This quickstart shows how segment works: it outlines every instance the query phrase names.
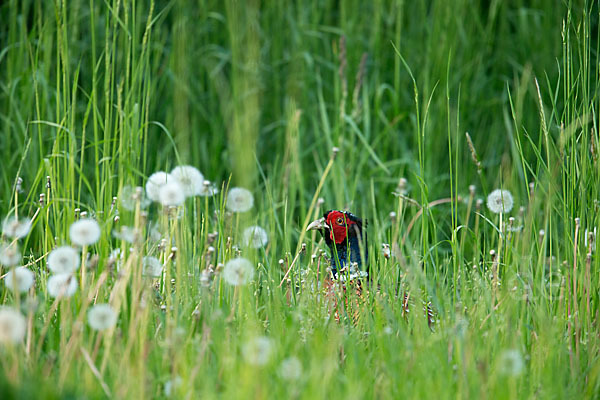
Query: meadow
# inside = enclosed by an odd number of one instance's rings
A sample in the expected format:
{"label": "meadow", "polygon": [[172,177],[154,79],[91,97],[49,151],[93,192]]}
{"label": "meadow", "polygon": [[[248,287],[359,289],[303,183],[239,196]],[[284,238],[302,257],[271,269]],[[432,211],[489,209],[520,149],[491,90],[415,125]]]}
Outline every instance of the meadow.
{"label": "meadow", "polygon": [[[10,0],[0,3],[0,223],[0,395],[1,399],[124,398],[304,398],[309,399],[600,398],[600,265],[596,251],[600,182],[598,2],[590,0],[422,1],[386,0],[363,1],[155,0]],[[359,294],[341,287],[329,291],[328,250],[318,233],[305,228],[329,209],[348,210],[367,221],[370,280]]]}

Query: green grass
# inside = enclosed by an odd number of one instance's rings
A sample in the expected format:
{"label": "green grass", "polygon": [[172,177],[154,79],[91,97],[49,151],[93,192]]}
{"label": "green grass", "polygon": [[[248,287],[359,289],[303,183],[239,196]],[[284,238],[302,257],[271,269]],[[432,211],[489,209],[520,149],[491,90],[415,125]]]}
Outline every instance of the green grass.
{"label": "green grass", "polygon": [[[24,263],[35,273],[35,286],[22,296],[0,283],[0,304],[20,309],[29,327],[23,344],[0,346],[0,392],[3,398],[142,398],[165,397],[164,384],[180,376],[175,398],[599,398],[600,392],[599,261],[583,237],[598,226],[600,180],[598,3],[593,1],[370,1],[260,1],[10,0],[0,5],[0,215],[36,216],[30,234],[19,241]],[[349,304],[336,321],[316,283],[325,278],[318,237],[304,232],[305,224],[329,208],[346,209],[367,219],[373,284],[358,303],[352,292],[336,294]],[[188,199],[177,218],[169,218],[156,203],[144,213],[122,209],[119,199],[123,186],[143,186],[149,174],[183,164],[195,165],[222,189],[216,197]],[[88,248],[87,285],[71,298],[56,302],[48,296],[46,256],[56,246],[69,244],[69,227],[76,218],[76,207],[98,220],[103,232],[99,241]],[[200,284],[201,271],[234,258],[243,228],[257,223],[269,232],[269,244],[261,250],[240,249],[257,268],[252,283],[235,289],[217,275],[208,287]],[[98,334],[87,325],[86,313],[92,303],[109,303],[120,312],[116,328]],[[111,232],[124,224],[146,230],[155,222],[166,246],[148,240],[134,245],[116,239]],[[255,193],[255,208],[248,213],[230,215],[224,205],[228,187],[243,186]],[[259,335],[271,338],[273,351],[264,367],[250,365],[242,353],[246,343]],[[511,190],[516,206],[506,215],[494,215],[485,205],[485,197],[496,187]],[[141,277],[141,257],[149,253],[165,261],[165,276],[154,281]],[[281,362],[294,356],[303,364],[300,378],[291,382],[281,377]],[[430,301],[437,321],[430,330],[422,307]],[[110,253],[119,247],[123,256],[119,273],[110,261]],[[394,196],[401,178],[407,179],[406,196]],[[391,244],[393,256],[385,260],[380,250],[383,243]],[[469,132],[480,168],[475,164],[465,133]],[[403,312],[403,293],[410,294],[410,312]],[[509,233],[510,216],[521,230]],[[524,368],[509,368],[512,355]],[[21,192],[15,192],[17,177],[22,177]],[[288,279],[280,283],[295,258]]]}

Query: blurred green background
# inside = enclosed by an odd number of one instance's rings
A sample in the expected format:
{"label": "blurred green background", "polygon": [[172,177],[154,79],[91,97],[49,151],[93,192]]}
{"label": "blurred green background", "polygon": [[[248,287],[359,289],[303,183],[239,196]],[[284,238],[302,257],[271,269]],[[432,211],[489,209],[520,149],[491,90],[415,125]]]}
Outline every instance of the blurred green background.
{"label": "blurred green background", "polygon": [[[45,175],[82,174],[89,184],[73,195],[104,208],[122,180],[142,183],[142,176],[180,161],[198,166],[209,179],[224,182],[232,173],[234,182],[248,186],[265,185],[261,174],[277,183],[273,189],[285,191],[289,210],[304,212],[333,146],[341,147],[340,158],[323,193],[330,207],[367,207],[356,200],[370,196],[373,184],[377,195],[389,199],[400,177],[407,177],[415,190],[424,181],[432,198],[449,195],[449,139],[455,143],[460,171],[456,182],[462,190],[479,179],[463,135],[469,131],[482,164],[487,190],[504,179],[514,178],[513,189],[525,195],[528,182],[514,146],[514,135],[524,132],[533,143],[539,143],[541,131],[534,77],[539,81],[545,103],[555,102],[558,110],[565,97],[557,88],[562,62],[564,32],[580,27],[584,8],[559,2],[537,1],[442,1],[420,2],[390,1],[328,1],[272,2],[230,1],[89,2],[77,1],[8,1],[0,8],[2,45],[0,77],[2,193],[11,192],[17,170],[28,188],[42,188]],[[552,115],[548,130],[557,137],[560,115]],[[412,72],[419,91],[416,99],[411,77],[394,46]],[[522,147],[526,161],[536,157],[529,146]],[[0,208],[6,210],[9,197],[0,196]],[[586,21],[596,26],[597,13]]]}

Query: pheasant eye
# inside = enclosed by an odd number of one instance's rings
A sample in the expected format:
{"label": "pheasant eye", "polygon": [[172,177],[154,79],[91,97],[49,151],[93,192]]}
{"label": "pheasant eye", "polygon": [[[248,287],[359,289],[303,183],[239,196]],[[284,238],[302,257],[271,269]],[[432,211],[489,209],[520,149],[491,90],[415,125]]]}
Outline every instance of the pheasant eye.
{"label": "pheasant eye", "polygon": [[336,219],[336,223],[339,225],[343,225],[344,221],[343,218],[339,217]]}

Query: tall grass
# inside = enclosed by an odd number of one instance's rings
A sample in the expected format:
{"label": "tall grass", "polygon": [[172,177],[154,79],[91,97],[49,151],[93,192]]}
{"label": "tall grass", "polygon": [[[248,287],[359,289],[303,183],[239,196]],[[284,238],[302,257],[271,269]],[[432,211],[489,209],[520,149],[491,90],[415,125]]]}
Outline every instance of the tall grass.
{"label": "tall grass", "polygon": [[[3,398],[86,396],[128,398],[165,397],[169,387],[174,397],[299,398],[597,398],[600,394],[598,303],[599,271],[594,239],[599,204],[598,69],[598,2],[495,1],[476,4],[470,1],[308,1],[297,3],[247,1],[70,1],[10,0],[0,5],[0,215],[35,216],[30,234],[19,241],[23,264],[35,273],[35,286],[22,296],[1,284],[0,303],[17,309],[28,319],[24,343],[0,346],[0,392]],[[337,315],[319,285],[327,276],[318,235],[304,232],[306,223],[331,208],[347,209],[367,220],[373,282],[359,299],[352,291],[337,291]],[[129,212],[121,206],[125,186],[143,186],[151,173],[184,164],[195,165],[222,190],[215,196],[191,199],[169,214],[159,204]],[[69,227],[83,211],[99,222],[103,234],[84,259],[88,282],[72,298],[56,301],[48,295],[46,258],[54,247],[69,244]],[[240,253],[257,267],[253,282],[234,288],[222,280],[222,265]],[[87,325],[87,312],[94,303],[109,303],[119,313],[116,327],[98,334]],[[241,185],[255,193],[253,211],[234,215],[225,208],[227,189]],[[511,191],[516,206],[506,214],[492,214],[484,200],[496,187]],[[134,226],[145,234],[155,225],[162,239],[129,244],[112,236],[122,226]],[[254,223],[269,231],[269,245],[256,250],[243,247],[241,231]],[[254,366],[245,346],[262,335],[270,339],[271,352],[264,366]],[[142,276],[142,256],[158,256],[166,269],[155,281]],[[286,379],[284,360],[296,357],[302,366],[299,379]],[[201,272],[211,266],[218,274],[206,285]],[[424,313],[428,303],[436,321],[430,327]],[[389,243],[393,253],[388,260],[379,249]]]}

